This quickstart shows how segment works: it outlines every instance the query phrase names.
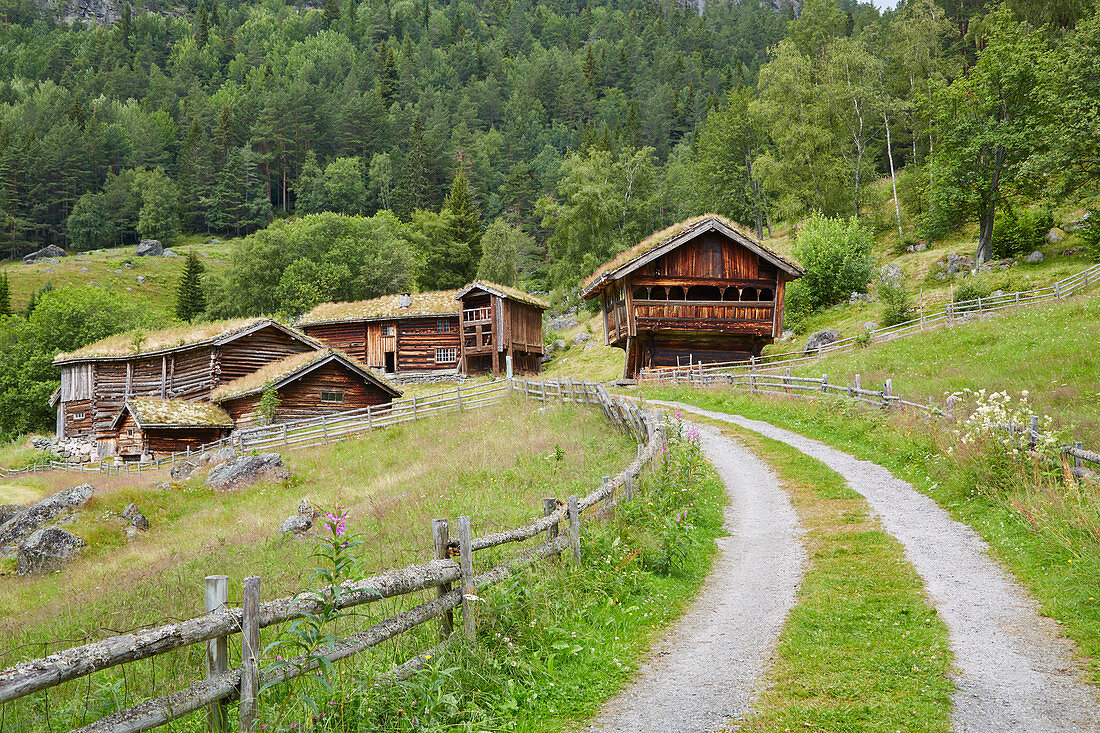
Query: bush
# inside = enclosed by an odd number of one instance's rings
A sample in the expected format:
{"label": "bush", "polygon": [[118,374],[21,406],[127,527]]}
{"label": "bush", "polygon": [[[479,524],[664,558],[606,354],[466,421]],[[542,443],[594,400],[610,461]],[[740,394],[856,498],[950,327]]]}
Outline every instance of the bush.
{"label": "bush", "polygon": [[873,270],[872,250],[873,240],[871,233],[854,219],[830,219],[815,214],[798,233],[794,253],[807,272],[797,283],[797,289],[804,290],[806,305],[810,310],[846,301],[852,292],[865,292]]}
{"label": "bush", "polygon": [[882,326],[890,326],[905,322],[910,319],[913,308],[913,300],[911,294],[906,287],[902,284],[887,280],[882,280],[876,288],[876,293],[883,306]]}
{"label": "bush", "polygon": [[953,298],[954,303],[964,302],[986,297],[993,291],[992,286],[988,283],[976,279],[970,278],[955,288]]}
{"label": "bush", "polygon": [[1100,260],[1100,210],[1091,210],[1090,208],[1088,222],[1080,231],[1080,237],[1082,242],[1091,256],[1095,259]]}
{"label": "bush", "polygon": [[1045,235],[1053,225],[1053,219],[1049,211],[1041,210],[1035,211],[1007,209],[997,213],[994,224],[992,240],[993,254],[994,258],[1006,258],[1028,253],[1043,246]]}

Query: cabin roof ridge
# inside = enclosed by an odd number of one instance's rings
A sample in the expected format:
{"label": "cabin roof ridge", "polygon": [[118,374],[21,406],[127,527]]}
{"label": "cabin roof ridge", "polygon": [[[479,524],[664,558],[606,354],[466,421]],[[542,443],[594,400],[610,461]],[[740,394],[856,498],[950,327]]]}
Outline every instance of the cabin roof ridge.
{"label": "cabin roof ridge", "polygon": [[741,230],[736,223],[719,214],[709,213],[687,219],[653,233],[634,246],[620,253],[596,269],[582,284],[581,297],[588,298],[609,281],[623,276],[652,260],[712,229],[720,232],[795,277],[800,277],[804,272],[800,266],[775,252],[762,243]]}
{"label": "cabin roof ridge", "polygon": [[112,429],[118,429],[125,414],[130,413],[140,429],[159,428],[214,427],[233,428],[233,419],[218,405],[210,402],[173,399],[165,399],[153,396],[132,396],[127,398],[111,423]]}
{"label": "cabin roof ridge", "polygon": [[474,289],[481,289],[496,295],[530,305],[545,310],[550,309],[550,304],[543,299],[514,287],[508,286],[485,280],[478,279],[472,282],[457,292],[454,300],[459,300]]}
{"label": "cabin roof ridge", "polygon": [[[334,323],[404,319],[411,318],[457,316],[460,308],[454,301],[455,289],[433,291],[396,293],[356,301],[328,302],[319,304],[296,320],[296,325],[300,327]],[[402,305],[402,298],[408,298],[408,302]]]}

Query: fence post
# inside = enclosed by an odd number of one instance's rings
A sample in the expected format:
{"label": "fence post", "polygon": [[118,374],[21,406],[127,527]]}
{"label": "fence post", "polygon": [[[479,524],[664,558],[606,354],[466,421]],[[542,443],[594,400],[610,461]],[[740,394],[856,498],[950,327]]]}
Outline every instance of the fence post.
{"label": "fence post", "polygon": [[573,557],[575,562],[579,564],[581,560],[581,553],[578,498],[574,495],[568,497],[569,539]]}
{"label": "fence post", "polygon": [[828,381],[827,374],[823,374],[821,382],[821,390],[823,394],[827,393]]}
{"label": "fence post", "polygon": [[474,604],[476,597],[476,590],[474,583],[471,542],[470,516],[459,516],[456,521],[459,538],[459,560],[461,576],[461,585],[464,631],[467,641],[473,641],[475,637],[476,624]]}
{"label": "fence post", "polygon": [[[544,497],[543,502],[543,516],[547,517],[557,510],[557,499],[554,497]],[[560,523],[553,523],[547,530],[547,534],[550,541],[556,540],[559,534],[559,529]]]}
{"label": "fence post", "polygon": [[417,399],[415,395],[412,398],[413,419],[416,420],[418,416],[417,413]]}
{"label": "fence post", "polygon": [[259,648],[259,612],[261,580],[259,576],[250,576],[244,580],[242,602],[242,620],[241,624],[242,636],[242,668],[240,688],[239,719],[239,733],[252,733],[258,716]]}
{"label": "fence post", "polygon": [[462,397],[461,399],[460,385],[456,385],[456,396],[457,404],[459,411],[463,411]]}
{"label": "fence post", "polygon": [[285,448],[288,444],[288,438],[287,434],[288,432],[286,423],[281,424],[281,430],[282,440]]}
{"label": "fence post", "polygon": [[[445,560],[449,558],[449,530],[447,518],[437,518],[432,520],[432,530],[433,546],[436,559]],[[453,610],[449,610],[440,617],[439,637],[441,641],[446,640],[451,635],[453,628]],[[437,588],[436,597],[442,597],[451,591],[451,583],[442,583]]]}
{"label": "fence post", "polygon": [[321,415],[321,421],[323,433],[323,438],[326,444],[329,442],[328,428],[327,423],[327,415]]}
{"label": "fence post", "polygon": [[978,311],[980,315],[982,312],[982,298],[979,296],[977,299],[978,307]]}
{"label": "fence post", "polygon": [[509,381],[509,383],[513,376],[513,356],[509,353],[506,357],[506,376]]}
{"label": "fence post", "polygon": [[[227,637],[221,636],[207,641],[206,662],[206,675],[207,679],[227,671],[229,667]],[[228,577],[224,575],[214,575],[205,577],[205,611],[209,613],[226,608],[228,601]],[[207,708],[207,729],[221,733],[228,733],[228,702],[223,699],[210,704]]]}
{"label": "fence post", "polygon": [[787,394],[791,394],[790,384],[791,370],[788,366],[785,370],[783,381],[784,389]]}
{"label": "fence post", "polygon": [[1031,416],[1030,425],[1029,438],[1028,443],[1030,448],[1034,449],[1037,443],[1036,436],[1038,429],[1038,417],[1034,415]]}
{"label": "fence post", "polygon": [[861,391],[861,375],[857,373],[854,377],[854,385],[856,392]]}
{"label": "fence post", "polygon": [[[1083,464],[1082,465],[1082,460],[1079,456],[1073,455],[1073,468],[1081,468]],[[1083,449],[1083,443],[1079,441],[1073,443],[1073,447],[1078,450]]]}
{"label": "fence post", "polygon": [[1054,291],[1055,297],[1059,299],[1061,298],[1060,284],[1061,283],[1057,282],[1054,285]]}
{"label": "fence post", "polygon": [[892,379],[888,378],[885,382],[883,393],[883,407],[889,407],[889,397],[891,397],[893,393],[892,390]]}
{"label": "fence post", "polygon": [[634,472],[628,467],[624,474],[624,485],[623,500],[626,502],[632,502],[633,496]]}
{"label": "fence post", "polygon": [[373,430],[372,406],[368,405],[366,412],[368,430]]}

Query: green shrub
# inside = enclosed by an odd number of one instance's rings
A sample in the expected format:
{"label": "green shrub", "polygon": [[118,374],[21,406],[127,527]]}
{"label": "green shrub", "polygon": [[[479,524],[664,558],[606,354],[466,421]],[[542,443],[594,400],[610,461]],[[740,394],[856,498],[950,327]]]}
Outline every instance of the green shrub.
{"label": "green shrub", "polygon": [[1087,225],[1081,228],[1080,233],[1080,237],[1082,242],[1091,256],[1095,259],[1100,260],[1100,210],[1094,210],[1090,209]]}
{"label": "green shrub", "polygon": [[913,303],[912,295],[903,284],[883,279],[876,288],[876,293],[883,306],[882,326],[890,326],[905,322],[912,317]]}
{"label": "green shrub", "polygon": [[993,291],[991,284],[973,278],[969,278],[955,288],[953,298],[953,302],[964,302],[986,297]]}
{"label": "green shrub", "polygon": [[1045,235],[1053,225],[1053,219],[1049,211],[1043,210],[1030,211],[1009,208],[998,212],[995,219],[992,238],[993,254],[994,258],[1005,258],[1028,253],[1043,246]]}
{"label": "green shrub", "polygon": [[852,292],[865,292],[873,270],[872,248],[873,235],[855,219],[827,218],[814,214],[798,233],[794,253],[807,272],[797,283],[797,289],[803,290],[809,310],[846,301]]}

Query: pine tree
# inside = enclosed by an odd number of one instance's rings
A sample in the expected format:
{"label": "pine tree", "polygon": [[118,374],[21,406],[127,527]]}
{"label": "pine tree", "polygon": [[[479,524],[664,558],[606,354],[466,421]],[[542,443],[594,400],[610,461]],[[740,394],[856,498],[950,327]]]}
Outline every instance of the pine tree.
{"label": "pine tree", "polygon": [[327,29],[331,28],[339,17],[339,9],[336,0],[326,0],[324,7],[324,27]]}
{"label": "pine tree", "polygon": [[117,28],[117,32],[120,38],[122,44],[128,53],[132,52],[131,40],[132,30],[132,12],[128,2],[124,2],[120,20]]}
{"label": "pine tree", "polygon": [[205,311],[206,306],[205,295],[202,289],[202,278],[205,268],[197,255],[193,252],[188,252],[184,268],[177,291],[176,306],[176,316],[181,320],[190,322]]}
{"label": "pine tree", "polygon": [[202,48],[208,44],[209,34],[209,23],[208,12],[204,2],[199,5],[196,19],[194,37],[198,46]]}
{"label": "pine tree", "polygon": [[11,301],[9,281],[7,272],[0,274],[0,317],[5,316],[11,316],[13,313]]}
{"label": "pine tree", "polygon": [[393,194],[394,212],[407,221],[414,209],[425,209],[431,206],[431,183],[429,176],[432,168],[427,143],[424,138],[424,126],[422,118],[417,117],[410,135],[408,148],[401,167],[401,174]]}
{"label": "pine tree", "polygon": [[[476,268],[481,259],[481,242],[482,224],[479,210],[476,205],[464,170],[461,166],[453,181],[443,207],[451,215],[450,224],[453,241],[468,244],[472,257],[472,265]],[[468,279],[472,279],[476,273],[470,272]]]}

